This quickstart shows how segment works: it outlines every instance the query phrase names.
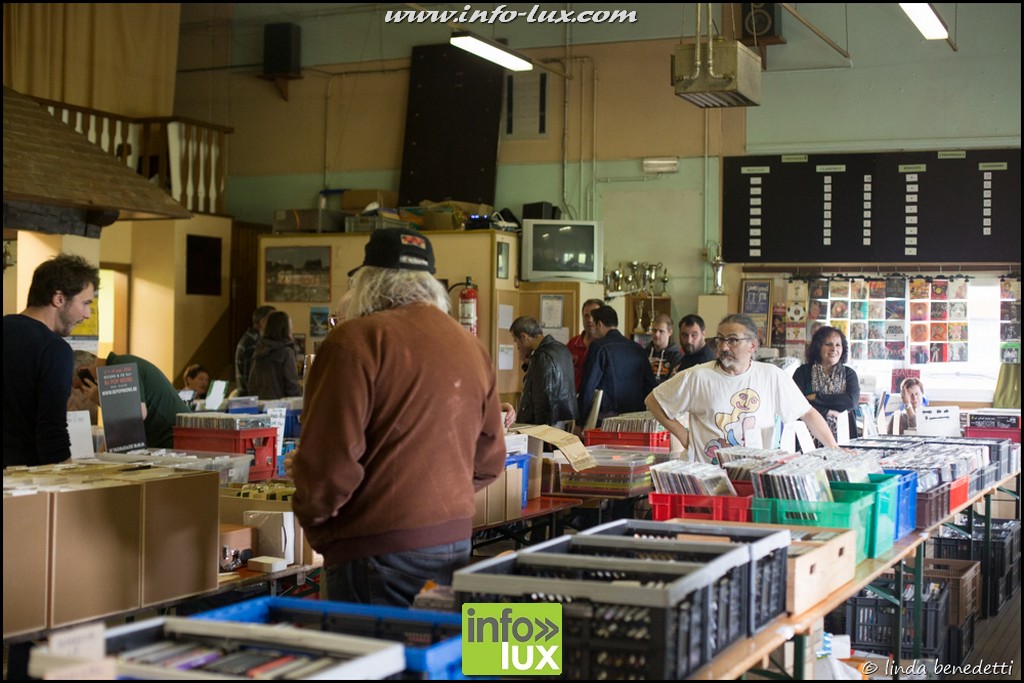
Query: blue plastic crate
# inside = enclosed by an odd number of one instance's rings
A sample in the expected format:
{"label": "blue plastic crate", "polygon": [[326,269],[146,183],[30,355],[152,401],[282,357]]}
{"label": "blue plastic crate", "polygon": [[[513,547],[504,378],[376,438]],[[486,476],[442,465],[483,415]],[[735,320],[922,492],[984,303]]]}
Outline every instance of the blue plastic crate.
{"label": "blue plastic crate", "polygon": [[337,602],[277,597],[262,597],[197,614],[192,618],[250,623],[286,623],[319,630],[402,642],[405,646],[406,672],[402,677],[426,680],[465,679],[462,670],[461,614]]}
{"label": "blue plastic crate", "polygon": [[301,409],[287,409],[284,431],[284,437],[294,439],[300,438],[301,432],[301,422],[300,424]]}
{"label": "blue plastic crate", "polygon": [[916,529],[917,495],[917,472],[912,470],[884,470],[885,474],[899,475],[898,502],[894,538],[895,542],[901,539]]}

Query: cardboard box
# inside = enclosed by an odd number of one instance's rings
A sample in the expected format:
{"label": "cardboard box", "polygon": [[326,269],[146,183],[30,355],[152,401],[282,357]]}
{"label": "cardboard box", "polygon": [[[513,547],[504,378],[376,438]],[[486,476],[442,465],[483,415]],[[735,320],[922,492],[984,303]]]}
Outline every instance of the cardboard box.
{"label": "cardboard box", "polygon": [[[221,489],[219,499],[220,523],[242,525],[244,512],[248,510],[285,511],[292,512],[290,501],[265,500],[244,498],[233,495],[233,489]],[[306,540],[301,525],[297,519],[294,523],[295,533],[295,548],[301,548],[296,561],[302,564],[314,566],[323,566],[323,556],[312,549]]]}
{"label": "cardboard box", "polygon": [[3,495],[3,638],[7,638],[21,634],[43,630],[47,627],[48,615],[47,585],[49,574],[50,509],[50,493],[36,492],[22,495]]}
{"label": "cardboard box", "polygon": [[542,484],[542,466],[537,466],[542,463],[545,443],[550,444],[562,450],[573,463],[582,464],[581,470],[596,464],[592,457],[577,437],[567,432],[546,426],[518,427],[513,433],[525,433],[529,439],[527,452],[533,457],[530,468],[528,486],[528,499],[533,499],[541,496]]}
{"label": "cardboard box", "polygon": [[142,568],[142,486],[132,483],[103,480],[54,488],[51,492],[51,532],[49,592],[49,628],[56,628],[140,608],[140,579]]}
{"label": "cardboard box", "polygon": [[221,553],[225,547],[232,551],[243,551],[248,550],[254,556],[259,555],[256,529],[252,527],[243,525],[220,523],[219,528],[219,541],[218,546]]}
{"label": "cardboard box", "polygon": [[381,207],[397,208],[398,204],[398,193],[394,191],[381,189],[351,189],[342,193],[341,202],[343,211],[360,213],[370,204],[375,202]]}
{"label": "cardboard box", "polygon": [[243,515],[243,523],[256,528],[258,536],[258,544],[263,555],[280,558],[285,561],[286,566],[294,563],[295,553],[295,517],[292,511],[247,510]]}
{"label": "cardboard box", "polygon": [[117,480],[134,482],[142,487],[141,606],[148,606],[213,590],[218,587],[219,547],[218,497],[220,473],[213,471],[194,471],[160,468],[112,475]]}

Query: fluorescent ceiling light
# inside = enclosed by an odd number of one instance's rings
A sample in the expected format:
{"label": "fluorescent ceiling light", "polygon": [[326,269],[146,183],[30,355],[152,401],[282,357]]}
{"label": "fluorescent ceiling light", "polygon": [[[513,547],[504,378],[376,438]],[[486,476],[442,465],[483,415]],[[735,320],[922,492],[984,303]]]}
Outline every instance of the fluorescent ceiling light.
{"label": "fluorescent ceiling light", "polygon": [[517,54],[501,44],[468,32],[454,32],[449,40],[451,44],[512,71],[529,71],[533,69],[533,63],[527,58]]}
{"label": "fluorescent ceiling light", "polygon": [[950,34],[944,22],[930,3],[900,3],[901,8],[913,22],[925,39],[930,40],[947,40]]}

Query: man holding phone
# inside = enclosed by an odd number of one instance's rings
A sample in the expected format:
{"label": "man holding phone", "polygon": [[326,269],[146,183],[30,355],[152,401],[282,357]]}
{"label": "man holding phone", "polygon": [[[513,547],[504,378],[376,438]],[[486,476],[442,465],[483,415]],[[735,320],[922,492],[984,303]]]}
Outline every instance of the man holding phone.
{"label": "man holding phone", "polygon": [[4,449],[4,467],[56,463],[70,458],[70,439],[67,429],[67,403],[71,390],[73,371],[73,351],[64,338],[81,322],[90,317],[90,308],[99,284],[99,270],[80,256],[61,254],[37,266],[34,273],[25,311],[3,317]]}

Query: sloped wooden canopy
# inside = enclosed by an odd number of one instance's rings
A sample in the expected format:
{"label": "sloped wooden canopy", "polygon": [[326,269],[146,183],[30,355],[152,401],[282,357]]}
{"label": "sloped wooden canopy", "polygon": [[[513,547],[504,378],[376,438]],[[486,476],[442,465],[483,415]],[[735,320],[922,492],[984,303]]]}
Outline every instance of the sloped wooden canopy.
{"label": "sloped wooden canopy", "polygon": [[159,187],[153,185],[69,126],[54,117],[35,101],[4,86],[3,143],[3,224],[5,228],[33,230],[55,234],[75,234],[98,238],[101,228],[117,220],[176,219],[192,218],[190,212]]}

